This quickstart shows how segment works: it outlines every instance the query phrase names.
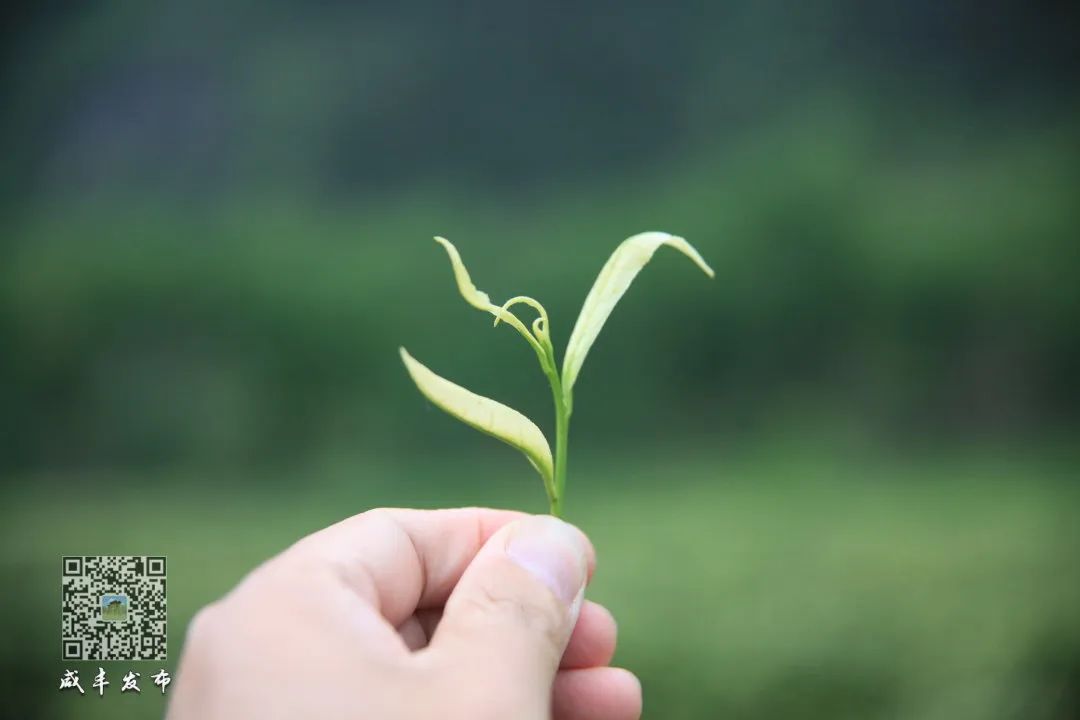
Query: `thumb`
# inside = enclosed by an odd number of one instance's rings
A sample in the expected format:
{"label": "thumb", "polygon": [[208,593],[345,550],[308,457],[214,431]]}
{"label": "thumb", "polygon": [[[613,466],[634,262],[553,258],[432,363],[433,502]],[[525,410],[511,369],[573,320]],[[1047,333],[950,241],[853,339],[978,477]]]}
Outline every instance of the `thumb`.
{"label": "thumb", "polygon": [[511,696],[504,699],[516,708],[546,708],[550,701],[551,687],[580,610],[586,584],[595,559],[592,546],[580,530],[551,516],[531,516],[509,523],[489,539],[471,562],[447,601],[430,649],[465,673],[482,673],[482,687],[500,688]]}

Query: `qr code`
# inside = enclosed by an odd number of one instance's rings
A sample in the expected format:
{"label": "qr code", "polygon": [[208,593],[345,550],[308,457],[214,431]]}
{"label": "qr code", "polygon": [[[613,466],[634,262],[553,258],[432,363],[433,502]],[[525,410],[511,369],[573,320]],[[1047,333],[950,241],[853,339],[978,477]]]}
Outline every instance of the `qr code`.
{"label": "qr code", "polygon": [[62,659],[67,660],[166,660],[166,558],[162,556],[64,556],[62,560],[62,598],[61,621]]}

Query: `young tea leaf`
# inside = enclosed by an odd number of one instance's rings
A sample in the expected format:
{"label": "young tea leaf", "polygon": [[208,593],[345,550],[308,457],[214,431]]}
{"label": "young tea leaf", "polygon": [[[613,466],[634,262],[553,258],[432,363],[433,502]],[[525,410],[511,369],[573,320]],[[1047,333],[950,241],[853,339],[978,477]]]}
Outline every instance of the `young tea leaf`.
{"label": "young tea leaf", "polygon": [[502,441],[520,450],[540,474],[550,494],[553,487],[553,462],[550,447],[543,433],[534,423],[521,413],[496,401],[476,394],[436,374],[412,357],[404,348],[400,348],[401,357],[411,377],[423,395],[436,406],[465,423]]}
{"label": "young tea leaf", "polygon": [[541,343],[507,307],[517,301],[529,301],[531,305],[538,306],[546,319],[546,314],[536,301],[529,298],[522,300],[518,298],[508,301],[507,306],[501,307],[492,303],[489,296],[475,286],[455,246],[445,238],[436,236],[434,240],[444,247],[449,257],[460,294],[471,306],[490,313],[495,316],[495,325],[502,321],[514,327],[538,354],[542,367],[546,362],[546,351]]}
{"label": "young tea leaf", "polygon": [[638,273],[650,260],[657,249],[662,245],[670,245],[690,258],[710,277],[714,277],[714,272],[691,245],[683,238],[660,232],[646,232],[631,237],[622,242],[612,254],[600,272],[584,303],[569,339],[563,365],[562,386],[565,397],[569,405],[573,386],[588,352],[611,312]]}
{"label": "young tea leaf", "polygon": [[498,319],[501,314],[491,302],[489,296],[475,286],[455,246],[443,237],[434,237],[435,241],[444,247],[450,259],[455,279],[461,295],[469,304],[478,309],[494,313]]}

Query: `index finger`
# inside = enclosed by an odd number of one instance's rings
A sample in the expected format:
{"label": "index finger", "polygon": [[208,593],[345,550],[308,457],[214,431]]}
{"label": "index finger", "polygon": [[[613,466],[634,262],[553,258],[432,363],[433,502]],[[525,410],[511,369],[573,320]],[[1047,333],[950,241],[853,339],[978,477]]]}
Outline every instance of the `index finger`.
{"label": "index finger", "polygon": [[[424,510],[392,508],[372,510],[342,521],[306,538],[295,546],[294,551],[314,555],[329,563],[351,589],[369,603],[395,627],[419,609],[441,607],[476,554],[492,535],[505,525],[527,515],[523,512],[473,507],[456,509]],[[595,562],[590,551],[589,571],[590,575]]]}

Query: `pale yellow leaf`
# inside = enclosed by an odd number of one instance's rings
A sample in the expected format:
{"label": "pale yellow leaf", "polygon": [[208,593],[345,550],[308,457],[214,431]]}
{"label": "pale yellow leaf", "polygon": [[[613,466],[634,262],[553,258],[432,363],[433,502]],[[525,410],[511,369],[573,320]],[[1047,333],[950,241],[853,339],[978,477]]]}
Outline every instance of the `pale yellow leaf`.
{"label": "pale yellow leaf", "polygon": [[472,281],[468,272],[455,246],[443,237],[435,237],[436,242],[443,246],[448,254],[459,290],[464,299],[471,305],[481,310],[487,311],[499,316],[498,308],[492,304],[488,295],[478,289]]}
{"label": "pale yellow leaf", "polygon": [[492,303],[489,296],[475,286],[455,246],[445,238],[436,236],[434,240],[444,247],[449,257],[460,294],[473,307],[490,313],[495,316],[495,326],[502,320],[519,332],[542,358],[545,353],[537,337],[534,337],[515,315],[506,308],[517,302],[527,302],[535,307],[546,317],[546,313],[536,300],[525,297],[512,298],[503,308]]}
{"label": "pale yellow leaf", "polygon": [[550,487],[553,480],[553,462],[550,447],[543,433],[534,423],[521,413],[501,403],[474,393],[436,374],[411,356],[404,348],[400,348],[401,357],[411,377],[423,395],[436,406],[470,426],[488,434],[520,450],[541,475],[546,485]]}
{"label": "pale yellow leaf", "polygon": [[570,398],[571,391],[587,354],[607,319],[640,270],[648,263],[657,249],[666,244],[678,250],[695,262],[710,277],[714,277],[714,272],[691,245],[683,238],[660,232],[646,232],[631,237],[622,242],[609,258],[599,274],[584,303],[569,339],[563,365],[562,381],[565,397]]}

